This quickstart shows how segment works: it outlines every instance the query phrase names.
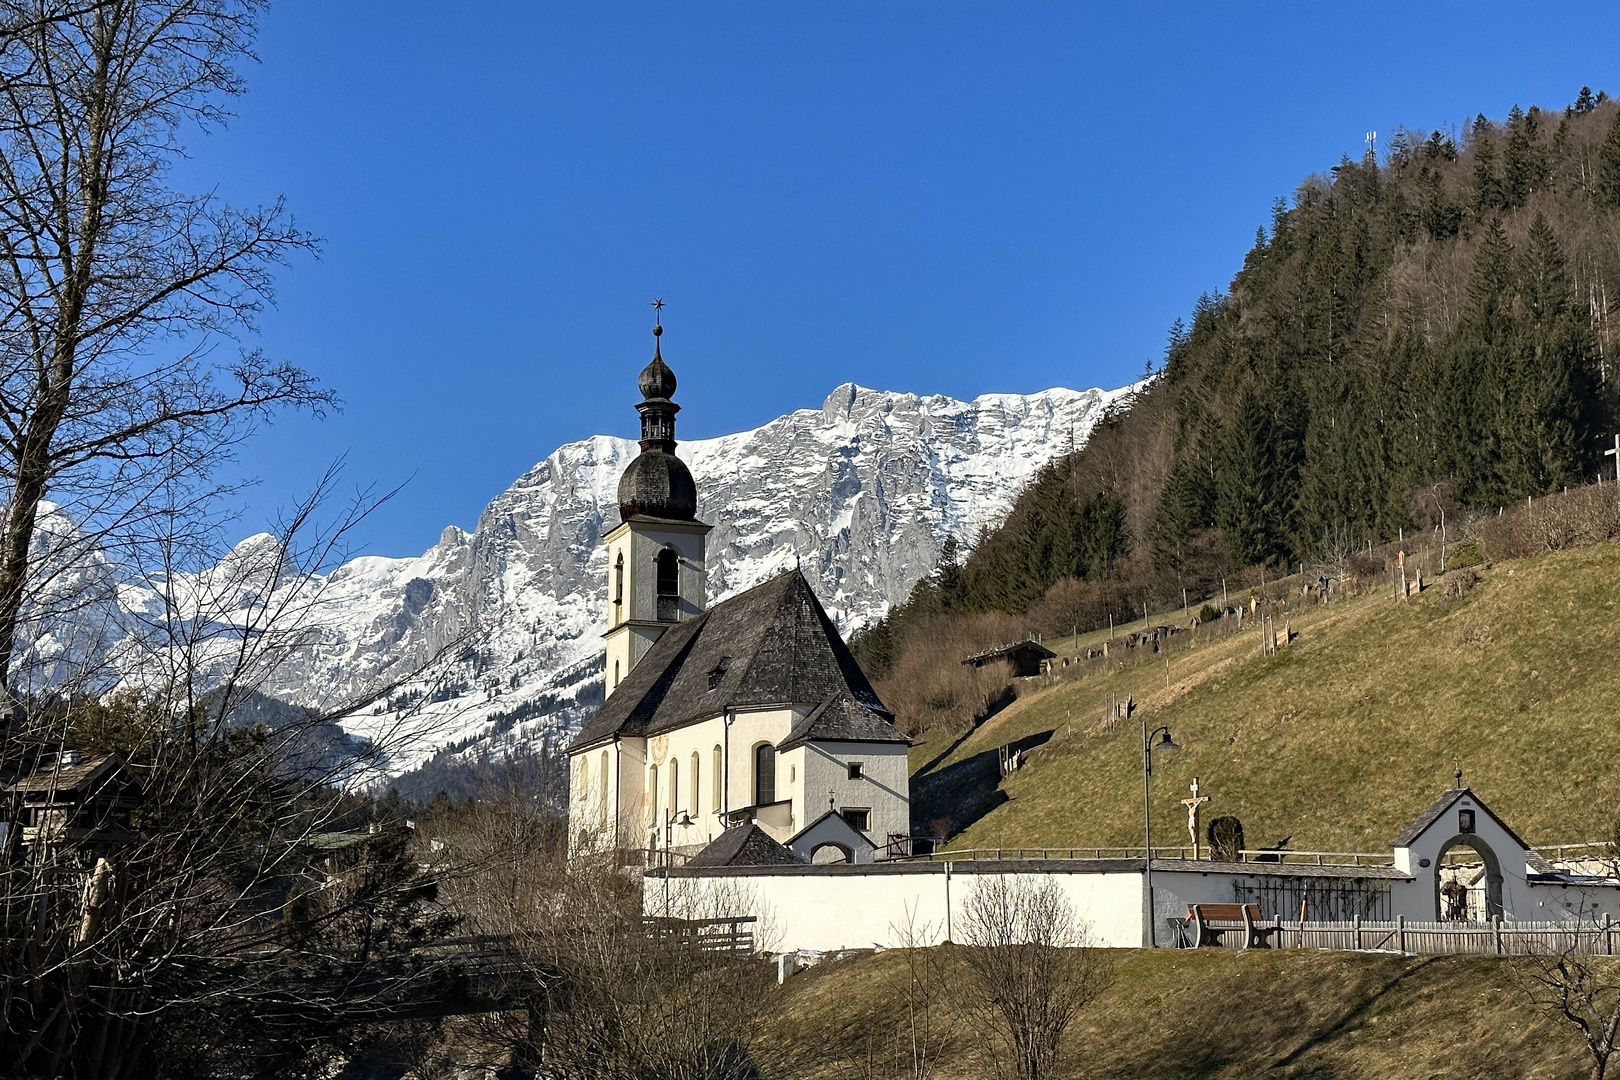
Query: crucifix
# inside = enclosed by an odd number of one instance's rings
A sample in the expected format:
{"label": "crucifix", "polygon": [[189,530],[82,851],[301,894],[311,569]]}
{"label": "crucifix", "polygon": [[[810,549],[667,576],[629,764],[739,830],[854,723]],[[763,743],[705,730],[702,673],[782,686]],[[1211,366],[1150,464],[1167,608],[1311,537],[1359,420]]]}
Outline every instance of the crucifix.
{"label": "crucifix", "polygon": [[1200,788],[1198,778],[1194,777],[1190,789],[1193,797],[1181,800],[1182,805],[1186,806],[1188,811],[1188,828],[1192,840],[1193,858],[1196,862],[1200,857],[1200,845],[1198,824],[1199,810],[1201,806],[1211,800],[1211,796],[1199,795]]}

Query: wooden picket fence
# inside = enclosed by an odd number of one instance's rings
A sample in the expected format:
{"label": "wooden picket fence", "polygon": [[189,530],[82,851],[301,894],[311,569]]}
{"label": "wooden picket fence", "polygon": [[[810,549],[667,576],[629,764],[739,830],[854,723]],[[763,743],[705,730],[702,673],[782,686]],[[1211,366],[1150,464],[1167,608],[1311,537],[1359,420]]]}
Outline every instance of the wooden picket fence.
{"label": "wooden picket fence", "polygon": [[1399,916],[1393,921],[1281,922],[1272,939],[1275,947],[1341,950],[1386,950],[1408,953],[1441,954],[1518,955],[1573,952],[1590,955],[1616,955],[1620,924],[1607,917],[1601,923],[1583,924],[1564,922],[1512,921],[1499,918],[1483,923],[1409,921]]}
{"label": "wooden picket fence", "polygon": [[754,946],[753,928],[757,921],[755,915],[697,920],[691,920],[666,917],[642,917],[643,931],[652,939],[708,952],[747,956],[752,954]]}

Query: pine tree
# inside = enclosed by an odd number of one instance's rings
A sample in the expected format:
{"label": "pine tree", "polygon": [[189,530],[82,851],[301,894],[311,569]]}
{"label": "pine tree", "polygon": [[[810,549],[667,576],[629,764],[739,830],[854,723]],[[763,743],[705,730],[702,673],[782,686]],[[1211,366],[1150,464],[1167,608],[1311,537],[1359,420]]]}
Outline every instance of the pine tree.
{"label": "pine tree", "polygon": [[1589,86],[1582,86],[1578,95],[1572,107],[1572,111],[1578,115],[1584,115],[1595,110],[1598,104]]}
{"label": "pine tree", "polygon": [[1221,530],[1231,558],[1241,566],[1289,556],[1286,538],[1293,518],[1294,488],[1297,452],[1290,434],[1278,423],[1272,407],[1264,398],[1264,392],[1252,385],[1243,390],[1227,423],[1225,435],[1216,460],[1217,488],[1214,507],[1216,523]]}
{"label": "pine tree", "polygon": [[1485,135],[1476,139],[1474,147],[1473,196],[1473,212],[1476,220],[1484,220],[1507,208],[1501,181],[1497,174],[1495,146],[1489,136]]}
{"label": "pine tree", "polygon": [[1544,168],[1537,144],[1537,122],[1535,109],[1527,115],[1515,104],[1510,115],[1508,127],[1508,136],[1503,156],[1503,173],[1501,191],[1506,207],[1515,208],[1523,206],[1530,196],[1540,185]]}
{"label": "pine tree", "polygon": [[1537,214],[1518,263],[1513,392],[1511,398],[1518,411],[1512,429],[1516,437],[1516,470],[1521,486],[1513,495],[1542,493],[1581,481],[1587,470],[1594,433],[1595,355],[1585,312],[1577,310],[1560,245],[1544,216]]}
{"label": "pine tree", "polygon": [[1418,182],[1421,193],[1421,205],[1419,219],[1423,228],[1431,240],[1440,241],[1453,236],[1460,230],[1463,216],[1461,208],[1452,203],[1446,195],[1439,173],[1426,166],[1420,172]]}
{"label": "pine tree", "polygon": [[1620,209],[1620,110],[1616,110],[1615,116],[1599,154],[1597,189],[1597,198],[1600,205]]}

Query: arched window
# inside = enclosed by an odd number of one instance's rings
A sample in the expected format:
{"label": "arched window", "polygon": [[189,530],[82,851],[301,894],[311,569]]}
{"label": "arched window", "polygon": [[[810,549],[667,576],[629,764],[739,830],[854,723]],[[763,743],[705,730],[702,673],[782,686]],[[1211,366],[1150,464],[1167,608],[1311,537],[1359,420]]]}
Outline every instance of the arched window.
{"label": "arched window", "polygon": [[755,748],[755,805],[760,806],[775,802],[775,748],[767,742]]}
{"label": "arched window", "polygon": [[700,790],[700,754],[695,750],[691,753],[690,768],[690,778],[689,811],[694,818],[701,813]]}
{"label": "arched window", "polygon": [[613,684],[612,689],[616,689],[620,679],[620,662],[615,659],[614,666]]}
{"label": "arched window", "polygon": [[659,792],[658,781],[658,765],[649,766],[648,785],[650,823],[655,827],[660,823],[658,809],[659,802],[658,797]]}
{"label": "arched window", "polygon": [[677,759],[672,757],[669,762],[668,767],[669,798],[668,802],[671,813],[678,815],[682,809],[680,803],[679,764]]}
{"label": "arched window", "polygon": [[712,758],[712,783],[711,798],[712,810],[717,813],[722,810],[721,795],[723,787],[723,751],[721,745],[717,744],[713,747]]}
{"label": "arched window", "polygon": [[617,556],[615,567],[614,608],[613,619],[615,626],[623,621],[622,608],[624,596],[624,557],[622,551]]}
{"label": "arched window", "polygon": [[581,757],[575,785],[575,798],[583,799],[589,796],[589,764],[588,757]]}
{"label": "arched window", "polygon": [[600,797],[600,812],[605,816],[608,812],[609,782],[609,754],[605,749],[601,754],[599,775]]}
{"label": "arched window", "polygon": [[666,547],[660,550],[655,558],[656,564],[657,617],[661,621],[676,621],[679,616],[679,556],[673,548]]}

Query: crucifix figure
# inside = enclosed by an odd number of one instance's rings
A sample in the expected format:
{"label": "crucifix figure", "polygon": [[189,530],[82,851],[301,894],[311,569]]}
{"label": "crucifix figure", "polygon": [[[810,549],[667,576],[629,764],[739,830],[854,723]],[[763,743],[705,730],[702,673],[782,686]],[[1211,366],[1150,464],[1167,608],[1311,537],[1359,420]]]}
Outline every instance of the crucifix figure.
{"label": "crucifix figure", "polygon": [[1182,804],[1188,808],[1188,828],[1192,840],[1193,858],[1196,862],[1200,857],[1200,847],[1198,821],[1200,807],[1213,797],[1205,795],[1199,795],[1199,783],[1198,778],[1194,777],[1190,789],[1193,797],[1181,800]]}

